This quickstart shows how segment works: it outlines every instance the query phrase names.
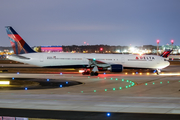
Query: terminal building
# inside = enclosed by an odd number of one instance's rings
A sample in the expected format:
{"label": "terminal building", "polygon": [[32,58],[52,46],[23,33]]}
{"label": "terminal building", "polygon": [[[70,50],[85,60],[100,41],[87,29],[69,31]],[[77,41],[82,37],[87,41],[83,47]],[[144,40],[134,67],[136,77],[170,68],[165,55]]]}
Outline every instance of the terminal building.
{"label": "terminal building", "polygon": [[41,51],[44,52],[63,52],[62,46],[41,46]]}

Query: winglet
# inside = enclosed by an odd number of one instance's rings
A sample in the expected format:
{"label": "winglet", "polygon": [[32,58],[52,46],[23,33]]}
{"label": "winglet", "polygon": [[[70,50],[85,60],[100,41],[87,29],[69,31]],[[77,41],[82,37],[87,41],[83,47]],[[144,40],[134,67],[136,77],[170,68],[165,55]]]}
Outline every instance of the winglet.
{"label": "winglet", "polygon": [[9,38],[14,52],[16,54],[33,53],[36,52],[27,44],[15,30],[10,26],[7,26],[5,27]]}

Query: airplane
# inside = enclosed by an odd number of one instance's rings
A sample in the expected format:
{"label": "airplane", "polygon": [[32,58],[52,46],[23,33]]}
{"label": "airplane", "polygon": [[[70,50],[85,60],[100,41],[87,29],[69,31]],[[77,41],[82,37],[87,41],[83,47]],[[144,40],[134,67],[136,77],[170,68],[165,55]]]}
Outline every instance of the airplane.
{"label": "airplane", "polygon": [[[21,37],[11,26],[5,26],[6,30],[15,54],[7,57],[11,60],[20,62],[46,68],[84,68],[85,70],[86,71],[81,74],[89,74],[92,76],[98,76],[98,72],[99,72],[98,68],[103,68],[104,70],[108,70],[112,72],[122,72],[124,68],[125,69],[133,69],[131,68],[138,69],[149,69],[156,70],[157,75],[161,72],[160,70],[166,67],[170,64],[163,56],[166,56],[164,55],[160,56],[154,55],[136,55],[116,54],[106,54],[86,53],[53,53],[35,52]],[[87,71],[88,68],[91,68],[93,70],[91,72]]]}

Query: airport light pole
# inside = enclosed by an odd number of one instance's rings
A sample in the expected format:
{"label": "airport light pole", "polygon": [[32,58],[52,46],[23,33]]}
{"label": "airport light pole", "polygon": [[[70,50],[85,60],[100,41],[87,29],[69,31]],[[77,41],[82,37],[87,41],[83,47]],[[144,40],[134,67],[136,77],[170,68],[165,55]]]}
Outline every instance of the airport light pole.
{"label": "airport light pole", "polygon": [[173,46],[174,40],[171,40],[171,45],[173,51]]}
{"label": "airport light pole", "polygon": [[160,40],[155,41],[157,42],[157,54],[158,56],[159,44]]}
{"label": "airport light pole", "polygon": [[101,46],[100,51],[102,54],[103,52],[103,48]]}

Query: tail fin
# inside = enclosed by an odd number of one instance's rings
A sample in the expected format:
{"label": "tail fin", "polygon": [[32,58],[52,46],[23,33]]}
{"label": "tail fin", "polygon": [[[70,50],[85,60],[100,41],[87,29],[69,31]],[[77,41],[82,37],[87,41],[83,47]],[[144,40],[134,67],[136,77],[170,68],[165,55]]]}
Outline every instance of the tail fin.
{"label": "tail fin", "polygon": [[15,54],[19,54],[30,53],[34,53],[35,51],[26,43],[14,29],[10,26],[7,26],[5,27],[9,38],[13,49]]}
{"label": "tail fin", "polygon": [[163,58],[167,58],[173,50],[165,50],[160,56],[165,57]]}

